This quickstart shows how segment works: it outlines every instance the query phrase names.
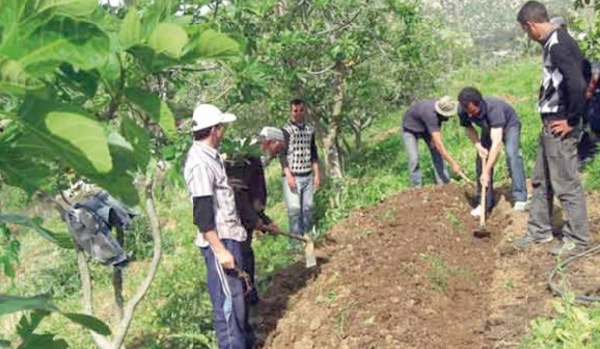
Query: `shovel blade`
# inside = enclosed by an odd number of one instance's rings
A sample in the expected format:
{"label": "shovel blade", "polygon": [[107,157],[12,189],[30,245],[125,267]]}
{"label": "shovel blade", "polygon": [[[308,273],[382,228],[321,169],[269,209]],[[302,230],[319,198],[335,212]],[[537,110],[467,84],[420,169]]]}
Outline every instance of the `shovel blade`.
{"label": "shovel blade", "polygon": [[316,266],[317,262],[315,252],[314,243],[310,240],[306,242],[305,251],[305,262],[306,268],[311,268]]}
{"label": "shovel blade", "polygon": [[476,229],[473,231],[473,235],[478,238],[486,238],[491,236],[491,232],[488,230],[487,230],[485,226],[480,226],[480,227]]}

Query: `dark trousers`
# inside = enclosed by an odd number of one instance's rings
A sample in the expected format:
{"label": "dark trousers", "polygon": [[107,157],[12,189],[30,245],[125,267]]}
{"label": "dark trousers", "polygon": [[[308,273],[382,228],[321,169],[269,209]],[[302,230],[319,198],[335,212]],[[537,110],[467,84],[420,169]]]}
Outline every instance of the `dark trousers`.
{"label": "dark trousers", "polygon": [[[205,259],[207,270],[207,283],[210,296],[213,307],[214,317],[214,326],[218,342],[219,349],[251,349],[254,342],[254,334],[248,323],[247,306],[244,294],[245,288],[244,281],[237,276],[236,273],[230,270],[223,269],[210,247],[200,249]],[[243,270],[242,243],[232,240],[225,239],[221,242],[232,254],[236,263],[236,267]]]}
{"label": "dark trousers", "polygon": [[259,299],[255,281],[255,259],[254,252],[252,247],[253,229],[247,229],[247,239],[242,245],[243,271],[249,275],[252,286],[252,289],[247,294],[247,300],[250,305],[256,304]]}
{"label": "dark trousers", "polygon": [[580,180],[578,170],[578,162],[577,145],[580,131],[574,131],[565,138],[553,135],[545,128],[539,138],[535,166],[533,176],[533,194],[528,225],[528,234],[536,239],[551,236],[552,232],[551,220],[553,196],[556,195],[567,215],[563,231],[565,237],[580,245],[587,244],[589,233],[586,200]]}

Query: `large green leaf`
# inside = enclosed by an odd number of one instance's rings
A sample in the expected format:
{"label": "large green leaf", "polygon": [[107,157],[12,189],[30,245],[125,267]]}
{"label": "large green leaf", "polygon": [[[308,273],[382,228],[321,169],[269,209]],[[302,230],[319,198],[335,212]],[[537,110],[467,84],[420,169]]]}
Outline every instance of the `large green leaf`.
{"label": "large green leaf", "polygon": [[99,80],[99,74],[97,70],[89,71],[78,70],[74,69],[72,65],[68,64],[62,64],[57,72],[58,76],[63,83],[71,88],[84,94],[86,97],[91,98],[95,95],[98,89]]}
{"label": "large green leaf", "polygon": [[165,54],[159,54],[153,51],[150,47],[144,46],[134,46],[128,50],[141,62],[145,69],[147,73],[155,72],[159,72],[164,70],[170,67],[181,65],[181,60],[179,59],[168,56]]}
{"label": "large green leaf", "polygon": [[110,153],[113,160],[113,170],[107,175],[98,178],[99,184],[113,195],[118,197],[124,203],[130,206],[136,206],[139,202],[139,195],[134,184],[134,178],[136,167],[136,155],[131,144],[129,144],[118,132],[111,132],[108,137]]}
{"label": "large green leaf", "polygon": [[[40,295],[28,298],[24,297],[19,297],[2,294],[0,294],[0,316],[22,311],[41,311],[43,313],[33,312],[44,316],[44,312],[57,312],[69,319],[69,320],[97,333],[107,336],[111,334],[110,328],[100,320],[89,315],[73,313],[62,313],[56,306],[52,304],[50,298],[45,295]],[[39,319],[34,321],[39,323]],[[24,333],[28,331],[25,328]]]}
{"label": "large green leaf", "polygon": [[185,30],[181,27],[175,24],[169,23],[159,23],[154,29],[148,40],[148,44],[156,53],[165,54],[171,57],[177,58],[181,56],[184,48],[187,44],[189,39]]}
{"label": "large green leaf", "polygon": [[48,10],[51,10],[58,13],[65,14],[73,16],[85,16],[90,15],[95,12],[98,7],[98,0],[38,0],[36,10],[40,12]]}
{"label": "large green leaf", "polygon": [[26,127],[28,132],[32,135],[28,140],[32,151],[38,151],[55,153],[54,157],[58,158],[82,174],[107,173],[112,169],[112,160],[109,153],[108,144],[102,126],[87,112],[74,106],[63,104],[59,104],[29,96],[23,106],[18,121]]}
{"label": "large green leaf", "polygon": [[12,296],[8,295],[0,294],[0,316],[20,311],[31,310],[42,310],[51,312],[58,311],[58,308],[51,304],[49,298],[46,296],[38,296],[27,298]]}
{"label": "large green leaf", "polygon": [[235,57],[239,57],[240,53],[240,46],[237,42],[226,35],[211,29],[207,29],[193,39],[188,48],[188,52],[184,58],[187,60],[210,59],[225,59]]}
{"label": "large green leaf", "polygon": [[120,29],[118,38],[122,49],[127,49],[137,44],[141,43],[143,37],[142,32],[142,27],[140,19],[135,9],[136,8],[131,8],[126,15],[124,19]]}
{"label": "large green leaf", "polygon": [[0,223],[8,223],[15,224],[31,228],[42,237],[47,240],[63,248],[68,249],[73,249],[74,247],[72,238],[68,235],[64,233],[56,233],[44,228],[39,220],[31,219],[25,216],[14,214],[0,214]]}
{"label": "large green leaf", "polygon": [[154,122],[158,123],[167,136],[171,139],[175,134],[175,121],[174,116],[168,105],[164,102],[156,95],[147,92],[138,88],[125,88],[124,93],[125,97],[144,111]]}
{"label": "large green leaf", "polygon": [[110,328],[104,323],[98,319],[89,315],[73,313],[60,313],[66,317],[73,322],[78,324],[97,333],[102,335],[107,336],[111,334]]}
{"label": "large green leaf", "polygon": [[137,124],[134,119],[124,116],[121,119],[121,133],[126,140],[131,144],[136,163],[138,165],[138,169],[143,170],[147,167],[151,155],[150,150],[150,137],[149,132]]}
{"label": "large green leaf", "polygon": [[50,312],[43,310],[36,310],[28,314],[22,314],[21,318],[17,326],[17,334],[22,338],[28,337],[33,334],[43,319],[49,315],[50,315]]}
{"label": "large green leaf", "polygon": [[63,339],[55,339],[56,334],[44,333],[46,334],[31,334],[27,337],[25,341],[21,343],[17,349],[65,349],[69,348],[68,343]]}
{"label": "large green leaf", "polygon": [[44,86],[42,82],[28,74],[23,70],[19,63],[4,56],[0,55],[0,91],[5,92],[9,92],[19,94],[23,94],[27,91],[32,90],[39,90]]}
{"label": "large green leaf", "polygon": [[10,38],[10,45],[3,45],[1,53],[17,61],[24,70],[34,75],[43,75],[51,71],[64,62],[70,63],[77,68],[88,70],[106,64],[107,57],[109,52],[109,39],[106,33],[96,25],[92,23],[67,17],[55,17],[31,33],[26,33],[29,29],[26,25]]}
{"label": "large green leaf", "polygon": [[21,188],[30,194],[32,194],[41,189],[48,183],[48,179],[55,175],[55,170],[50,167],[48,162],[38,158],[32,157],[31,152],[20,147],[18,141],[14,142],[4,141],[0,140],[0,173],[3,179],[7,184]]}

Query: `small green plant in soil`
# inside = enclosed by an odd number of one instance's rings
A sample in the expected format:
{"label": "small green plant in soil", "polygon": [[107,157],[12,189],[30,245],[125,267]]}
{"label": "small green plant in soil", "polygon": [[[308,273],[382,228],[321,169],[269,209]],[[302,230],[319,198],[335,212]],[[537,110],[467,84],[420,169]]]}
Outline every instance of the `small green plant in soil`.
{"label": "small green plant in soil", "polygon": [[449,278],[453,276],[463,276],[472,282],[474,281],[467,268],[457,268],[449,267],[440,256],[425,254],[421,257],[430,265],[426,275],[432,286],[436,291],[445,292],[447,288]]}

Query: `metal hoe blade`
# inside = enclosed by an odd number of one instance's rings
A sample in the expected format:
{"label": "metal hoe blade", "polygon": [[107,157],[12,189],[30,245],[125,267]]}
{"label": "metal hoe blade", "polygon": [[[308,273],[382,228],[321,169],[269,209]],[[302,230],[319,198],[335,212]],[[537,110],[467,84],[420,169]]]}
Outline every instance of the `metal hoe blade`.
{"label": "metal hoe blade", "polygon": [[305,258],[306,268],[311,268],[316,266],[317,264],[314,245],[313,241],[309,240],[306,241],[305,252]]}

